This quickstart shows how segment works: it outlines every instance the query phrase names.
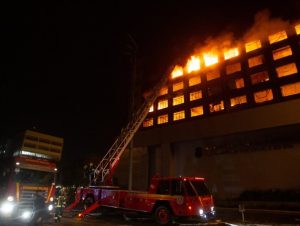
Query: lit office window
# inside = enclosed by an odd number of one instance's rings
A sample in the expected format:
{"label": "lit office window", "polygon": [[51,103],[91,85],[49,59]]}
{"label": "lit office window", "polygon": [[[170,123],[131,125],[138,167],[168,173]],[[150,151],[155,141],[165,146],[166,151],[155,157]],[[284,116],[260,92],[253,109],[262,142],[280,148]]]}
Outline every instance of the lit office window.
{"label": "lit office window", "polygon": [[185,111],[180,111],[178,112],[174,112],[173,115],[173,121],[181,120],[185,118]]}
{"label": "lit office window", "polygon": [[203,106],[196,106],[198,107],[194,107],[190,109],[191,117],[195,117],[201,115],[205,114],[204,113],[203,108]]}
{"label": "lit office window", "polygon": [[173,84],[173,92],[183,89],[184,85],[183,82],[181,82]]}
{"label": "lit office window", "polygon": [[230,74],[241,71],[241,64],[239,63],[236,63],[228,65],[226,67],[226,74]]}
{"label": "lit office window", "polygon": [[149,119],[145,119],[143,123],[143,127],[149,127],[153,126],[153,118],[147,118]]}
{"label": "lit office window", "polygon": [[246,95],[241,96],[235,97],[230,99],[230,103],[231,107],[233,107],[237,105],[241,105],[242,104],[247,103],[247,99]]}
{"label": "lit office window", "polygon": [[164,109],[168,107],[168,100],[160,100],[158,103],[158,110]]}
{"label": "lit office window", "polygon": [[284,47],[274,50],[273,51],[273,59],[276,60],[289,56],[293,55],[292,54],[292,50],[290,46],[284,46]]}
{"label": "lit office window", "polygon": [[194,91],[196,92],[191,92],[190,95],[190,101],[194,101],[195,100],[203,98],[202,97],[202,91]]}
{"label": "lit office window", "polygon": [[257,55],[259,56],[252,57],[248,59],[248,67],[250,68],[263,64],[263,55]]}
{"label": "lit office window", "polygon": [[264,82],[269,81],[269,76],[267,71],[263,71],[250,75],[251,82],[252,84],[256,84]]}
{"label": "lit office window", "polygon": [[163,124],[168,122],[168,115],[166,114],[164,115],[162,115],[158,116],[157,123],[158,124]]}
{"label": "lit office window", "polygon": [[173,106],[180,105],[178,104],[183,104],[184,102],[184,95],[179,95],[181,96],[174,97],[173,100]]}
{"label": "lit office window", "polygon": [[201,77],[200,76],[196,76],[189,79],[189,86],[193,86],[201,83]]}
{"label": "lit office window", "polygon": [[207,81],[208,81],[219,78],[220,76],[220,71],[218,70],[211,70],[213,71],[209,71],[206,73]]}
{"label": "lit office window", "polygon": [[168,93],[168,87],[165,87],[161,88],[159,95],[162,96],[160,95],[164,95]]}
{"label": "lit office window", "polygon": [[284,85],[280,87],[281,89],[282,96],[289,96],[293,95],[300,94],[300,82],[297,82],[295,83]]}
{"label": "lit office window", "polygon": [[271,89],[269,89],[260,91],[254,93],[254,98],[256,103],[261,103],[273,100],[273,94]]}
{"label": "lit office window", "polygon": [[291,64],[287,64],[276,68],[277,76],[280,77],[288,76],[294,74],[296,74],[298,72],[297,67],[295,63],[289,63]]}
{"label": "lit office window", "polygon": [[224,102],[222,101],[218,101],[220,102],[210,103],[209,106],[210,112],[216,112],[224,110]]}
{"label": "lit office window", "polygon": [[254,40],[256,41],[252,41],[245,44],[245,48],[246,52],[250,52],[260,48],[262,47],[261,42],[260,40]]}
{"label": "lit office window", "polygon": [[287,39],[287,35],[286,31],[281,31],[274,34],[270,35],[269,34],[268,40],[269,38],[269,43],[271,44]]}

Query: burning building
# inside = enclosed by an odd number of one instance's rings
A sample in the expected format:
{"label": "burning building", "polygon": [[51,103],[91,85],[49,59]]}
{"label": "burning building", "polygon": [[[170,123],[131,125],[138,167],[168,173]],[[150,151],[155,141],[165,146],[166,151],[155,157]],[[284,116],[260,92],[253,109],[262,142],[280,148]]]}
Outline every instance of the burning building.
{"label": "burning building", "polygon": [[[289,25],[277,26],[267,34],[255,36],[248,33],[243,41],[235,42],[211,48],[203,48],[188,59],[186,65],[176,65],[170,75],[169,82],[161,91],[159,96],[151,108],[141,128],[134,138],[134,170],[134,188],[146,188],[149,177],[155,174],[167,176],[203,176],[207,179],[208,184],[216,196],[222,199],[237,197],[245,191],[258,190],[279,189],[284,190],[300,188],[300,181],[297,179],[300,171],[300,140],[298,136],[300,129],[300,24]],[[124,168],[128,163],[128,157],[121,161],[118,171],[119,181],[127,184]]]}

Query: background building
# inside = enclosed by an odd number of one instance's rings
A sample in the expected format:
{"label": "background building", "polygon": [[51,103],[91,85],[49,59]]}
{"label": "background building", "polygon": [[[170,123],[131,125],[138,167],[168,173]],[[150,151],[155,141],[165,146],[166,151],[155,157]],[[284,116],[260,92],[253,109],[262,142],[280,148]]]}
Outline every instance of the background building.
{"label": "background building", "polygon": [[[209,186],[216,196],[221,199],[234,198],[247,191],[276,189],[285,190],[293,190],[300,189],[300,182],[297,178],[300,172],[300,140],[298,135],[300,130],[300,77],[299,73],[300,65],[300,25],[287,27],[283,29],[249,41],[216,51],[205,52],[198,56],[192,56],[186,68],[179,66],[175,67],[168,85],[161,90],[161,94],[155,102],[143,124],[143,128],[137,133],[134,139],[134,178],[133,184],[136,189],[146,189],[150,177],[155,174],[175,176],[202,176],[206,178]],[[128,154],[125,154],[117,171],[119,184],[127,184]],[[189,63],[196,63],[195,70],[188,70]]]}

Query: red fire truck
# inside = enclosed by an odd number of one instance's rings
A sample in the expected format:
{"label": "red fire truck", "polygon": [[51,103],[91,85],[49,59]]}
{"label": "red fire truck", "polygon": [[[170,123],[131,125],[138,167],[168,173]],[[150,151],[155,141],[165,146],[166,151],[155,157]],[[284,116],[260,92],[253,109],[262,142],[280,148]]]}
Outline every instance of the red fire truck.
{"label": "red fire truck", "polygon": [[[83,217],[96,209],[105,207],[148,214],[153,216],[157,223],[162,224],[168,224],[173,218],[184,217],[196,217],[206,220],[215,216],[214,204],[212,196],[204,183],[204,178],[192,177],[174,177],[173,178],[153,177],[148,192],[141,192],[122,190],[113,186],[91,186],[77,189],[75,201],[64,210],[70,211],[81,204],[87,208],[79,214],[79,217]],[[162,88],[168,82],[168,77],[163,77],[161,81],[155,86],[152,93],[148,95],[144,104],[133,114],[133,118],[122,131],[120,135],[115,141],[104,157],[102,159],[94,171],[94,184],[99,185],[111,185],[111,179],[122,154],[146,117],[150,108],[159,94]]]}
{"label": "red fire truck", "polygon": [[[30,220],[34,213],[34,196],[38,193],[45,198],[44,199],[50,212],[53,208],[52,203],[55,192],[56,164],[58,158],[54,158],[49,149],[46,151],[41,150],[41,147],[47,148],[47,141],[49,146],[53,147],[53,139],[45,139],[51,136],[28,130],[10,141],[6,148],[5,153],[0,158],[1,162],[0,167],[0,223],[3,222],[19,221],[25,223]],[[58,138],[54,138],[56,143]]]}

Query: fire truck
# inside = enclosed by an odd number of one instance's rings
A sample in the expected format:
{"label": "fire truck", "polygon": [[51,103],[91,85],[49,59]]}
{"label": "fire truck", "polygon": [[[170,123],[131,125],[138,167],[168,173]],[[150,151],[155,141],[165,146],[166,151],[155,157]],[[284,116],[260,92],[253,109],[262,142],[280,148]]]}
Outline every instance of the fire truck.
{"label": "fire truck", "polygon": [[48,210],[51,211],[53,207],[52,203],[55,192],[55,183],[57,167],[56,166],[56,162],[60,159],[63,141],[62,138],[55,137],[37,132],[28,130],[27,130],[8,142],[5,149],[1,157],[0,174],[0,222],[20,222],[27,223],[32,217],[34,213],[34,197],[37,193],[44,197]]}
{"label": "fire truck", "polygon": [[199,217],[199,219],[206,220],[215,216],[215,212],[213,198],[205,185],[204,178],[192,177],[152,177],[149,189],[145,192],[141,191],[136,191],[120,190],[118,187],[112,186],[112,178],[121,156],[144,120],[149,112],[149,110],[158,96],[161,90],[168,81],[168,77],[164,76],[159,83],[155,86],[150,95],[147,95],[145,102],[134,114],[132,120],[128,123],[119,136],[94,170],[94,186],[84,187],[77,188],[76,195],[74,202],[65,209],[66,212],[70,211],[79,206],[83,206],[86,208],[77,216],[83,217],[99,208],[111,208],[129,211],[134,211],[138,213],[144,213],[153,216],[158,224],[167,224],[175,218],[180,217]]}

